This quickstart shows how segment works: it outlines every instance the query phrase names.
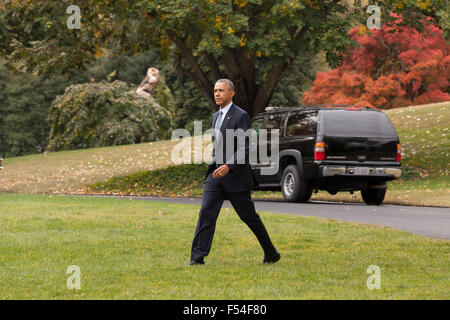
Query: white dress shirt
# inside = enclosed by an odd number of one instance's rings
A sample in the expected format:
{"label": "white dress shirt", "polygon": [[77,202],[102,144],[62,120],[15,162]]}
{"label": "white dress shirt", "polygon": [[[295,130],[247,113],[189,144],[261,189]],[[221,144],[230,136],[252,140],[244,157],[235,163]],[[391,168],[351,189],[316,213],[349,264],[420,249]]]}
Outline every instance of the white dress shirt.
{"label": "white dress shirt", "polygon": [[221,109],[219,110],[222,111],[222,121],[223,123],[223,118],[224,120],[227,113],[231,107],[233,103],[232,100],[228,105]]}
{"label": "white dress shirt", "polygon": [[[222,107],[219,111],[219,115],[217,116],[215,127],[216,129],[220,129],[223,123],[223,122],[228,111],[231,107],[233,103],[232,100],[228,105],[223,108]],[[219,120],[220,112],[222,112],[222,115],[220,121],[221,121],[220,126],[220,127],[217,127],[218,123],[217,122]]]}

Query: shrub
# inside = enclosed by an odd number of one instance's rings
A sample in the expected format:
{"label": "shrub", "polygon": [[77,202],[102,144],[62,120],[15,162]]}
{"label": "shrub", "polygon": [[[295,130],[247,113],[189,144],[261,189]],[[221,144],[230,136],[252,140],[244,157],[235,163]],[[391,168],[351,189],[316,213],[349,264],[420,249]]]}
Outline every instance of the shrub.
{"label": "shrub", "polygon": [[136,96],[128,84],[117,80],[112,83],[104,82],[73,85],[68,87],[63,95],[57,96],[50,107],[48,119],[51,124],[51,128],[47,150],[54,151],[128,144],[169,139],[173,125],[171,112],[160,105],[152,98],[144,98]]}

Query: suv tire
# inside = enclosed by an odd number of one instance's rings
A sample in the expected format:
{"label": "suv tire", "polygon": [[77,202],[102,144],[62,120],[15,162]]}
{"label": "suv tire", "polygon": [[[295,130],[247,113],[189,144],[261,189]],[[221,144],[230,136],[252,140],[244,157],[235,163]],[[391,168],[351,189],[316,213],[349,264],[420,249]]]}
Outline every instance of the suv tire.
{"label": "suv tire", "polygon": [[312,187],[310,182],[302,177],[297,166],[298,165],[289,165],[284,169],[281,181],[281,188],[283,195],[284,199],[289,202],[307,202],[310,198],[312,194]]}
{"label": "suv tire", "polygon": [[379,188],[375,189],[362,189],[361,192],[362,197],[365,203],[369,205],[379,205],[383,202],[386,192],[386,188]]}

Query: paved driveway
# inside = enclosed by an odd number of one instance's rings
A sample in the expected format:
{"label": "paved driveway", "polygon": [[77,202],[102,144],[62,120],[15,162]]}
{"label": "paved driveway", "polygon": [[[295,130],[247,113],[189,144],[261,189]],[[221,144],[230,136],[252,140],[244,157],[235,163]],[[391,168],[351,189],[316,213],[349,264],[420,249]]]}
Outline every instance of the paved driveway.
{"label": "paved driveway", "polygon": [[[296,214],[304,216],[310,216],[326,218],[387,226],[434,238],[450,239],[450,208],[436,207],[422,207],[391,205],[387,204],[378,206],[370,206],[360,203],[344,203],[317,201],[311,201],[305,204],[289,203],[282,200],[255,200],[256,211]],[[150,201],[159,201],[188,204],[201,205],[202,198],[180,198],[158,197],[142,197],[126,196],[126,198],[131,198]],[[229,201],[225,201],[224,207],[232,207]],[[117,197],[115,196],[106,196],[100,195],[100,197]]]}

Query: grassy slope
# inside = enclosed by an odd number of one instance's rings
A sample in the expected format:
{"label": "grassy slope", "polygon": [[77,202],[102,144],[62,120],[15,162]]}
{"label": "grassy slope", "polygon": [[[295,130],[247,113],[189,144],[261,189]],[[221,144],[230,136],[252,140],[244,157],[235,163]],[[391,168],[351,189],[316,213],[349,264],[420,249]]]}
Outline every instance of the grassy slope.
{"label": "grassy slope", "polygon": [[[172,171],[150,172],[145,171],[168,167],[173,164],[170,159],[170,152],[177,143],[170,140],[150,143],[51,153],[5,159],[4,164],[5,169],[0,173],[0,192],[49,193],[73,193],[96,192],[102,193],[195,196],[201,195],[201,186],[202,171],[197,170],[198,166],[192,166],[189,170],[169,169]],[[398,131],[401,141],[404,155],[402,163],[405,169],[405,180],[390,182],[385,203],[450,206],[448,174],[448,162],[450,146],[449,134],[450,114],[450,102],[388,110],[386,112]],[[342,193],[332,196],[322,191],[313,195],[312,199],[362,202],[359,192],[352,195]],[[281,193],[255,192],[256,197],[282,198]]]}
{"label": "grassy slope", "polygon": [[[402,179],[388,182],[388,191],[385,199],[385,203],[450,206],[449,160],[450,150],[449,128],[450,124],[450,102],[394,109],[385,111],[391,120],[399,135],[403,153],[402,162],[404,173]],[[359,191],[353,195],[338,193],[335,200],[361,202],[361,197]],[[333,198],[325,192],[321,192],[312,199],[328,200]]]}
{"label": "grassy slope", "polygon": [[411,107],[389,110],[386,112],[395,127],[400,137],[404,155],[404,161],[401,163],[412,170],[411,175],[425,178],[430,177],[439,177],[448,176],[449,170],[448,160],[450,155],[450,141],[449,137],[450,115],[450,102],[445,104],[438,104],[425,106]]}
{"label": "grassy slope", "polygon": [[83,185],[108,179],[115,176],[128,174],[143,170],[151,170],[171,165],[170,156],[170,151],[176,143],[171,141],[160,141],[157,142],[129,145],[87,149],[81,150],[54,152],[4,159],[4,169],[0,173],[0,192],[47,193],[68,193],[75,192]]}
{"label": "grassy slope", "polygon": [[[81,198],[44,195],[0,194],[0,253],[0,284],[0,299],[449,299],[449,276],[448,251],[449,241],[432,239],[388,228],[289,215],[264,213],[260,214],[283,258],[278,264],[268,266],[262,264],[262,251],[253,235],[231,209],[223,209],[219,217],[212,249],[205,266],[188,267],[189,252],[198,214],[198,206],[150,202],[127,199]],[[65,272],[70,264],[81,268],[81,290],[68,290],[65,284],[69,275]],[[366,285],[369,265],[378,265],[381,269],[381,290],[369,290]]]}

